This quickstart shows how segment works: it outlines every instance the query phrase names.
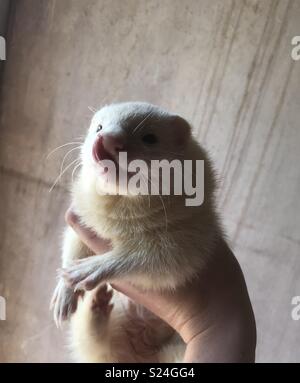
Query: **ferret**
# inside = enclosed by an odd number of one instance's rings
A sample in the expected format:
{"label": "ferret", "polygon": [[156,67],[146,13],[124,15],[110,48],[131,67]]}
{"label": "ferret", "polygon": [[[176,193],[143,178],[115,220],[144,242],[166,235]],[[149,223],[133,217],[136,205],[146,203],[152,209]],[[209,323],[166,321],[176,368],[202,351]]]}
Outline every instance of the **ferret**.
{"label": "ferret", "polygon": [[[81,241],[72,228],[67,227],[64,236],[62,256],[62,267],[65,273],[60,276],[52,300],[55,321],[59,326],[65,320],[70,319],[70,346],[75,359],[81,362],[181,362],[186,348],[183,340],[168,325],[144,308],[110,287],[109,282],[126,280],[143,290],[175,290],[194,279],[212,258],[217,241],[223,236],[215,206],[215,175],[210,161],[205,151],[193,137],[191,126],[184,118],[166,111],[157,106],[141,102],[126,102],[105,106],[94,114],[86,137],[81,150],[82,167],[72,187],[72,206],[81,223],[112,244],[112,249],[103,255],[94,255]],[[144,195],[128,193],[106,192],[101,194],[105,172],[100,160],[111,160],[118,168],[118,154],[126,151],[128,160],[142,159],[147,163],[153,160],[204,160],[204,202],[198,206],[186,206],[184,195]],[[152,181],[145,177],[146,183]]]}

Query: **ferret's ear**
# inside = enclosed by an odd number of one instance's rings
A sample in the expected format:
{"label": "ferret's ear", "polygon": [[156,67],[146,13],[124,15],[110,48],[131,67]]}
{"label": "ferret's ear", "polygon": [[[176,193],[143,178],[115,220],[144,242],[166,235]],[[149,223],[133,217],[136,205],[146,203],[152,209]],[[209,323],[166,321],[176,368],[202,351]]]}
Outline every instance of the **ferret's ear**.
{"label": "ferret's ear", "polygon": [[183,118],[177,115],[172,118],[172,125],[174,129],[175,134],[174,137],[176,141],[176,144],[180,145],[184,145],[191,135],[191,127],[189,123]]}

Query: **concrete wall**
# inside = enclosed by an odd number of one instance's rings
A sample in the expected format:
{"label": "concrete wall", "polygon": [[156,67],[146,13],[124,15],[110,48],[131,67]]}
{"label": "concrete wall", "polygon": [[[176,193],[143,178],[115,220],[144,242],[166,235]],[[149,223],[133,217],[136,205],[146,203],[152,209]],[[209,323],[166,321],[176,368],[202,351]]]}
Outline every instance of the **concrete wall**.
{"label": "concrete wall", "polygon": [[299,127],[300,63],[291,59],[291,37],[300,34],[300,0],[294,0],[162,0],[88,0],[18,0],[9,35],[9,56],[6,63],[2,91],[0,139],[0,247],[0,294],[7,298],[7,321],[0,323],[0,361],[58,361],[67,359],[62,333],[55,329],[47,306],[55,283],[55,271],[59,264],[59,243],[64,210],[68,204],[67,185],[71,177],[69,172],[50,195],[48,190],[59,172],[62,153],[46,161],[45,156],[50,150],[84,133],[91,116],[87,106],[99,107],[105,103],[120,100],[147,100],[180,113],[193,123],[196,137],[210,152],[220,176],[219,204],[231,243],[245,273],[257,319],[258,331],[257,361],[300,361],[300,323],[291,319],[291,298],[300,294],[300,167],[300,131]]}

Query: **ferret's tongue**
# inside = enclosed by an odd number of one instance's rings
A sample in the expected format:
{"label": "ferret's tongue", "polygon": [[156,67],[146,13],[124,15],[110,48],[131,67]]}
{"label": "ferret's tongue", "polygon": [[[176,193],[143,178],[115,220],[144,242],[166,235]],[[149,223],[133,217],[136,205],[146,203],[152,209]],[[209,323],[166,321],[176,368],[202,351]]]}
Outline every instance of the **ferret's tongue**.
{"label": "ferret's tongue", "polygon": [[97,162],[101,162],[100,161],[109,159],[110,160],[114,160],[110,153],[104,148],[103,142],[103,138],[102,136],[98,136],[93,146],[92,152],[94,160]]}

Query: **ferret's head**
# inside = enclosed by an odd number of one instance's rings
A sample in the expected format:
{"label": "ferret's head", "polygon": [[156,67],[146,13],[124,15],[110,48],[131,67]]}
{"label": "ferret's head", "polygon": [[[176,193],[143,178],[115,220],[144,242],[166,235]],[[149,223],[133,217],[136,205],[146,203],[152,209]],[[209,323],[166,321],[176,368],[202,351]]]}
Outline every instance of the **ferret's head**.
{"label": "ferret's head", "polygon": [[[104,160],[110,160],[116,167],[118,173],[122,168],[122,164],[119,160],[119,154],[126,152],[128,164],[134,160],[142,160],[149,164],[151,160],[161,160],[166,159],[170,161],[174,159],[182,159],[186,145],[191,135],[190,126],[183,118],[165,111],[156,106],[147,103],[135,102],[114,104],[106,106],[94,114],[88,133],[82,148],[82,159],[83,167],[94,173],[97,178],[104,179],[108,171],[107,167],[103,166]],[[128,172],[129,178],[133,173]]]}

